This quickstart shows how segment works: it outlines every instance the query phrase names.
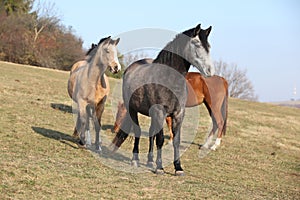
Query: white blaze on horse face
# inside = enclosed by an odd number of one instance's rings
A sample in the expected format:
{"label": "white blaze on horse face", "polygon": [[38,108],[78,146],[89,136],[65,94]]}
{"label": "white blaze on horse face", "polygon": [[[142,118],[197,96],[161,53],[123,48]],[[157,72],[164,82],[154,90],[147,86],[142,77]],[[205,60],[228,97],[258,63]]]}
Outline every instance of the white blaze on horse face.
{"label": "white blaze on horse face", "polygon": [[201,40],[200,40],[198,34],[196,37],[192,38],[187,48],[189,48],[190,55],[188,56],[187,57],[189,62],[199,70],[201,74],[205,75],[206,76],[213,76],[215,72],[214,66],[211,58],[209,52],[208,53],[202,44]]}

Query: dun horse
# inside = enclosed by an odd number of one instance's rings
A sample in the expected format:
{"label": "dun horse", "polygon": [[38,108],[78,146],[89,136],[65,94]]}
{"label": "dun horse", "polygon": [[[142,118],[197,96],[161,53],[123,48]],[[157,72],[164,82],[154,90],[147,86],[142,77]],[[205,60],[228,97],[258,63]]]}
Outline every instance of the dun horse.
{"label": "dun horse", "polygon": [[78,115],[74,134],[77,135],[77,129],[80,134],[80,145],[90,144],[90,141],[86,141],[84,132],[89,131],[89,118],[91,117],[94,123],[96,135],[95,142],[96,150],[101,150],[100,143],[100,139],[101,119],[107,94],[109,90],[109,86],[107,78],[104,73],[109,66],[110,72],[117,73],[121,68],[121,67],[117,57],[117,50],[116,46],[120,39],[114,40],[109,37],[100,40],[99,45],[94,45],[88,53],[85,60],[83,61],[72,67],[73,71],[71,69],[70,77],[68,83],[68,91],[70,96],[78,105]]}
{"label": "dun horse", "polygon": [[[162,148],[164,141],[163,129],[162,128],[164,120],[167,116],[172,118],[172,128],[174,135],[173,143],[174,151],[174,160],[175,174],[180,176],[184,174],[180,161],[180,156],[179,151],[181,127],[185,111],[185,105],[187,98],[187,93],[186,82],[184,77],[189,69],[191,64],[195,66],[203,74],[211,76],[214,71],[213,65],[209,53],[210,46],[207,40],[212,27],[205,30],[201,29],[199,25],[182,33],[177,35],[174,40],[167,44],[165,48],[159,53],[153,63],[141,65],[131,65],[125,70],[123,78],[123,98],[125,106],[128,111],[119,131],[116,135],[112,142],[115,149],[119,148],[127,137],[132,127],[135,135],[135,139],[133,153],[132,164],[139,167],[139,140],[141,135],[141,131],[138,120],[138,112],[144,115],[151,117],[151,123],[149,131],[149,136],[150,148],[153,148],[154,136],[156,139],[157,152],[156,167],[156,174],[164,173],[162,162]],[[153,165],[153,149],[149,149],[148,158],[148,164]]]}
{"label": "dun horse", "polygon": [[[188,95],[186,105],[186,107],[191,107],[199,105],[204,103],[212,119],[213,125],[212,129],[203,147],[208,148],[215,150],[220,145],[222,137],[226,133],[226,129],[228,104],[228,85],[227,81],[223,78],[215,75],[215,76],[205,78],[198,73],[192,72],[186,74],[186,78],[188,89]],[[115,132],[119,132],[120,126],[124,119],[125,115],[127,111],[123,103],[118,103],[118,110],[116,115],[116,119],[113,130]],[[169,116],[166,119],[170,134],[170,140],[174,139],[173,138],[172,125],[172,120]],[[217,128],[218,129],[216,142],[211,146],[210,140],[210,136],[216,133]],[[146,62],[152,62],[152,59],[147,59]],[[141,62],[140,60],[135,63]]]}

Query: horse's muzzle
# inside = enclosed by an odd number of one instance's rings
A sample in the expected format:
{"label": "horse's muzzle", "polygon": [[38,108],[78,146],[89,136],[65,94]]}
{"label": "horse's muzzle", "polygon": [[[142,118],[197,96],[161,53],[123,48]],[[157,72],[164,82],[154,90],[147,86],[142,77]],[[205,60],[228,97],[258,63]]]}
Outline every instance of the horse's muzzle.
{"label": "horse's muzzle", "polygon": [[114,64],[110,66],[110,72],[113,73],[118,73],[120,71],[121,67],[117,64]]}

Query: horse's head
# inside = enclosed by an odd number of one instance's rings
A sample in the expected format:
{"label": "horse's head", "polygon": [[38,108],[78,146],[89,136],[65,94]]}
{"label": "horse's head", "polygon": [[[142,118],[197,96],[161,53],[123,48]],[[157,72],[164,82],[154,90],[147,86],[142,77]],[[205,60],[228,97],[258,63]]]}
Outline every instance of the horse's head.
{"label": "horse's head", "polygon": [[200,73],[206,76],[210,76],[214,75],[215,71],[215,69],[212,60],[210,56],[210,45],[207,39],[210,33],[212,28],[211,26],[207,29],[205,30],[201,29],[200,24],[195,28],[188,44],[186,48],[188,48],[186,52],[190,52],[189,53],[186,57],[188,61],[200,71]]}
{"label": "horse's head", "polygon": [[102,51],[101,57],[102,61],[105,65],[109,67],[109,69],[112,73],[116,73],[120,71],[121,70],[121,66],[119,62],[118,57],[117,49],[116,47],[120,40],[120,38],[119,38],[115,40],[111,39],[110,35],[109,37],[104,39],[104,41],[102,40],[100,40],[99,44]]}
{"label": "horse's head", "polygon": [[120,127],[125,117],[127,111],[124,105],[124,103],[120,103],[119,101],[118,106],[118,110],[116,116],[116,120],[113,128],[113,132],[117,133],[120,129]]}

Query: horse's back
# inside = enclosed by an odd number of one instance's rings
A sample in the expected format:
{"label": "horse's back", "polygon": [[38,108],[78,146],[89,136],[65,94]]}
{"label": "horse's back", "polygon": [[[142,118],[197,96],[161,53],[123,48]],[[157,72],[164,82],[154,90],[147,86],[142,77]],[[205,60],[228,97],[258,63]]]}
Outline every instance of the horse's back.
{"label": "horse's back", "polygon": [[70,72],[70,74],[77,70],[78,68],[86,65],[87,64],[86,60],[80,60],[82,61],[78,61],[72,65]]}
{"label": "horse's back", "polygon": [[144,58],[146,59],[142,59],[134,62],[129,65],[124,72],[124,74],[129,73],[131,72],[129,71],[132,71],[136,69],[136,68],[146,64],[149,64],[153,62],[153,59],[149,58]]}
{"label": "horse's back", "polygon": [[123,77],[123,96],[124,102],[126,106],[128,105],[129,109],[133,109],[136,111],[149,116],[149,109],[154,105],[159,105],[163,106],[167,114],[173,113],[173,112],[185,107],[186,95],[182,95],[187,93],[186,88],[186,84],[185,77],[180,74],[175,70],[165,65],[154,63],[150,63],[141,61],[146,64],[138,64],[130,65],[126,70]]}
{"label": "horse's back", "polygon": [[211,77],[202,78],[205,80],[205,81],[210,91],[212,91],[216,93],[221,93],[223,95],[225,94],[228,88],[228,84],[226,80],[222,77],[215,75]]}

